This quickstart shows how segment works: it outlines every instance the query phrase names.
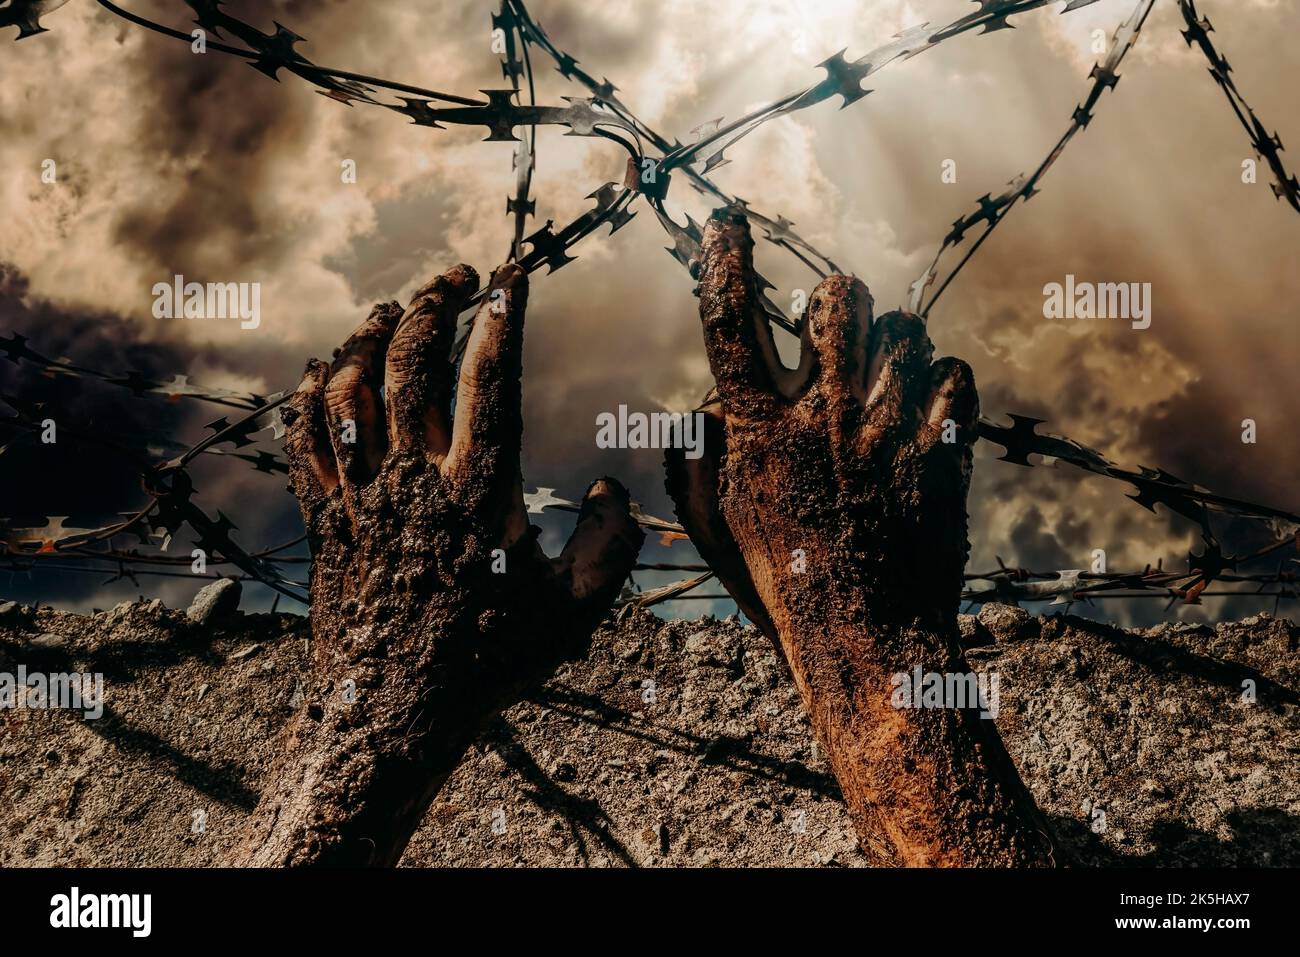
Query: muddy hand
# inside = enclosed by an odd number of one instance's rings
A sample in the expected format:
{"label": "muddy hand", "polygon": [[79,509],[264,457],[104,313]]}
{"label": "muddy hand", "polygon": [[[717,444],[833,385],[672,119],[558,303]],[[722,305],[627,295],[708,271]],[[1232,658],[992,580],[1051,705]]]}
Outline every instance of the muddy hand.
{"label": "muddy hand", "polygon": [[868,288],[856,278],[833,274],[820,283],[809,301],[797,369],[784,368],[778,357],[753,267],[749,225],[739,210],[716,211],[704,233],[699,307],[705,347],[716,385],[702,406],[707,426],[704,456],[692,462],[675,450],[667,455],[667,487],[691,540],[747,615],[772,638],[789,666],[818,739],[832,765],[865,850],[878,864],[1039,864],[1049,860],[1036,811],[992,725],[977,709],[908,710],[897,704],[898,675],[968,673],[956,640],[956,615],[968,549],[966,505],[979,404],[970,368],[958,359],[932,360],[933,348],[921,318],[899,311],[876,318]]}
{"label": "muddy hand", "polygon": [[600,479],[588,488],[573,535],[555,560],[543,555],[525,513],[520,472],[522,348],[528,277],[514,264],[497,269],[478,309],[458,376],[451,357],[458,316],[480,285],[474,269],[461,265],[425,285],[404,312],[396,303],[377,306],[328,364],[312,360],[284,416],[293,490],[299,499],[313,552],[311,581],[312,681],[290,734],[284,774],[258,807],[242,861],[260,864],[395,864],[431,799],[485,722],[586,647],[631,569],[644,536],[629,512],[628,494],[614,479]]}

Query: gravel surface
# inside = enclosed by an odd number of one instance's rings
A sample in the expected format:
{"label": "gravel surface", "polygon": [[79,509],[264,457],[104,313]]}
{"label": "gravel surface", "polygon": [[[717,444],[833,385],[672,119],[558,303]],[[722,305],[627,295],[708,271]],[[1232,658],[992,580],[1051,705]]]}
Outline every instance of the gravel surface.
{"label": "gravel surface", "polygon": [[[402,861],[409,866],[859,866],[864,863],[827,764],[812,742],[794,687],[762,635],[732,620],[667,621],[634,611],[601,629],[586,660],[574,663],[494,724],[446,785]],[[1300,628],[1265,615],[1215,627],[1173,625],[1132,633],[1075,618],[1035,618],[1018,609],[991,605],[961,621],[972,668],[999,675],[999,730],[1051,824],[1059,861],[1092,865],[1300,865]],[[97,721],[69,711],[0,709],[0,865],[206,865],[220,862],[254,803],[275,756],[276,736],[295,706],[309,636],[303,619],[287,615],[238,616],[222,625],[200,625],[156,602],[127,605],[90,617],[0,603],[0,672],[103,672],[105,712]]]}

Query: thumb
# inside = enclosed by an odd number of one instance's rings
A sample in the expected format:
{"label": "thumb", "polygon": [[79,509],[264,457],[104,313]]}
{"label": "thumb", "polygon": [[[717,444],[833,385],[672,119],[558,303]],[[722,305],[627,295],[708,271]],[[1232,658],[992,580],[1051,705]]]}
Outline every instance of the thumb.
{"label": "thumb", "polygon": [[598,480],[590,486],[582,503],[577,526],[558,558],[551,561],[557,575],[565,581],[574,599],[602,611],[613,602],[632,569],[645,536],[632,515],[629,492],[616,480],[607,477]]}
{"label": "thumb", "polygon": [[722,405],[715,390],[709,393],[696,411],[704,415],[704,454],[696,460],[687,459],[682,448],[670,448],[665,451],[666,490],[673,501],[678,519],[686,531],[692,544],[748,618],[773,642],[779,654],[783,654],[775,629],[754,584],[745,560],[722,514],[719,489],[726,438]]}

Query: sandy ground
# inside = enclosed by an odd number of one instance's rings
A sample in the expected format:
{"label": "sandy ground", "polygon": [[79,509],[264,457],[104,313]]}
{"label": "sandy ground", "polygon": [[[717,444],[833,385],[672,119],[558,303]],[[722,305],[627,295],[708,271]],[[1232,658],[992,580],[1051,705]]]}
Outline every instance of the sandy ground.
{"label": "sandy ground", "polygon": [[[408,866],[860,866],[863,861],[826,761],[817,753],[791,682],[761,634],[734,621],[666,621],[635,611],[599,631],[588,659],[565,666],[552,681],[499,719],[446,785],[402,861]],[[1168,625],[1131,633],[1075,618],[1035,618],[1018,609],[992,605],[962,623],[974,669],[999,675],[999,730],[1051,824],[1059,861],[1088,865],[1300,865],[1300,628],[1265,615],[1211,628]],[[258,796],[303,671],[307,633],[304,620],[286,615],[243,616],[225,628],[198,627],[156,602],[127,605],[90,617],[0,604],[0,670],[103,672],[107,707],[98,721],[68,711],[0,710],[0,865],[206,865],[220,862]]]}

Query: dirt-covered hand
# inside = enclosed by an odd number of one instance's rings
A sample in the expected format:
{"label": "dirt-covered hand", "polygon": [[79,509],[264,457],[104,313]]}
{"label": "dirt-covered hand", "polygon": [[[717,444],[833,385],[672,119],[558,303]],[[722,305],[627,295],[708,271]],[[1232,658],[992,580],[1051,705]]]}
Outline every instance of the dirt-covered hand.
{"label": "dirt-covered hand", "polygon": [[700,293],[706,349],[717,387],[706,399],[706,455],[690,461],[675,450],[669,453],[669,488],[687,530],[750,615],[770,629],[792,614],[810,611],[808,603],[847,602],[844,613],[898,621],[955,617],[967,549],[965,504],[979,403],[968,365],[952,357],[931,362],[933,350],[923,320],[904,311],[873,318],[871,294],[859,279],[835,274],[822,281],[809,299],[798,369],[787,370],[779,360],[756,284],[748,226],[741,214],[719,210],[706,227]]}
{"label": "dirt-covered hand", "polygon": [[882,863],[1028,863],[1040,854],[1035,826],[1023,826],[1013,805],[1025,796],[991,725],[968,710],[905,712],[891,705],[897,674],[968,672],[956,641],[956,615],[968,547],[965,508],[979,405],[970,368],[955,358],[932,360],[933,348],[922,319],[899,311],[875,318],[867,286],[840,274],[822,280],[807,304],[798,369],[785,369],[777,355],[752,262],[752,239],[741,211],[715,211],[704,232],[699,303],[706,349],[716,388],[706,399],[705,455],[690,461],[679,450],[668,453],[668,490],[691,539],[743,610],[775,641],[791,669],[867,849]]}
{"label": "dirt-covered hand", "polygon": [[300,501],[313,553],[311,580],[312,681],[295,722],[281,779],[264,795],[244,850],[248,864],[395,864],[433,796],[485,722],[568,659],[581,654],[631,569],[643,538],[623,488],[611,478],[595,482],[587,492],[574,533],[557,560],[545,557],[527,520],[520,477],[522,344],[528,277],[512,264],[496,271],[473,322],[453,399],[453,346],[458,315],[479,287],[475,270],[462,264],[422,288],[404,313],[396,303],[378,305],[338,352],[332,366],[313,360],[284,415],[293,490]]}

